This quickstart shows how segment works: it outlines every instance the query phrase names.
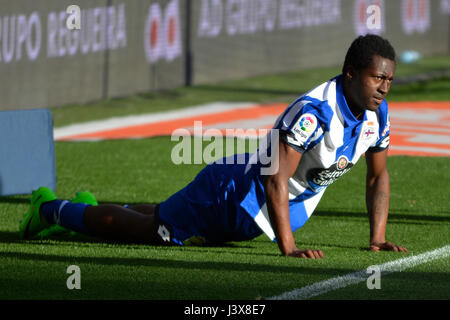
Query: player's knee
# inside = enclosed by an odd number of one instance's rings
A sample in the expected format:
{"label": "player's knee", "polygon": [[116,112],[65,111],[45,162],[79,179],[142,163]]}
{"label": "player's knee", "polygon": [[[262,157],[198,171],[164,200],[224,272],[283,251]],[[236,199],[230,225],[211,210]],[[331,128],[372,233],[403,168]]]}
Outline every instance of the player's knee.
{"label": "player's knee", "polygon": [[101,225],[102,225],[106,228],[110,230],[112,230],[116,228],[117,226],[117,220],[113,215],[107,214],[109,215],[103,215],[105,216],[101,217]]}
{"label": "player's knee", "polygon": [[137,232],[140,236],[140,238],[146,241],[153,241],[156,237],[156,230],[155,219],[151,216],[145,216],[137,228]]}

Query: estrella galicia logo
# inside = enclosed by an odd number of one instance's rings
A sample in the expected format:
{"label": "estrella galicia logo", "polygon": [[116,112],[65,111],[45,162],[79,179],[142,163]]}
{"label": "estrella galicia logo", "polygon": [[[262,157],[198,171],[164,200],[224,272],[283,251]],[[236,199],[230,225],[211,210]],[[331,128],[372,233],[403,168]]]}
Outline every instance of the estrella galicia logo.
{"label": "estrella galicia logo", "polygon": [[328,168],[317,168],[311,169],[307,172],[306,177],[310,186],[314,191],[318,191],[330,185],[334,182],[340,177],[350,170],[353,165],[345,156],[341,156],[339,159]]}

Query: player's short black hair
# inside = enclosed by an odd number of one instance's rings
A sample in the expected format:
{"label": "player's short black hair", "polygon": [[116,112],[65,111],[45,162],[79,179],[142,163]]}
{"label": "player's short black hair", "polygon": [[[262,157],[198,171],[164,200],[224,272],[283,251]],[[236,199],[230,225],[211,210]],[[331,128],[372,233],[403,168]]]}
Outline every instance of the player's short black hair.
{"label": "player's short black hair", "polygon": [[371,64],[373,56],[376,55],[389,59],[395,62],[396,55],[394,49],[387,39],[385,39],[377,35],[368,34],[364,36],[360,36],[353,41],[347,52],[342,70],[344,74],[349,66],[353,66],[357,70],[362,70],[366,68]]}

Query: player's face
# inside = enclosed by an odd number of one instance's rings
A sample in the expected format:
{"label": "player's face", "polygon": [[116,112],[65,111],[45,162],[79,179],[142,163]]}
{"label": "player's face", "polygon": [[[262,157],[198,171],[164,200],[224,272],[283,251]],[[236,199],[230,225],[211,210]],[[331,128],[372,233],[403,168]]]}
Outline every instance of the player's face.
{"label": "player's face", "polygon": [[388,93],[395,73],[396,66],[394,61],[377,55],[374,55],[371,65],[365,69],[358,72],[352,72],[351,89],[351,97],[349,102],[352,104],[351,108],[356,109],[362,112],[365,110],[376,111]]}

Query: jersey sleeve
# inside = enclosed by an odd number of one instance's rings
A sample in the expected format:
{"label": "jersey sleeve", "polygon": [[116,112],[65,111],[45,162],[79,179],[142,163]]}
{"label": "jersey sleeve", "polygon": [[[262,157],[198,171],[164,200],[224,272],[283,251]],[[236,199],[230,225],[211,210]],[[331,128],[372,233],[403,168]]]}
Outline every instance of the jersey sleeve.
{"label": "jersey sleeve", "polygon": [[384,106],[380,106],[379,117],[379,138],[373,145],[369,147],[368,152],[379,152],[384,150],[388,148],[389,147],[390,137],[390,120],[389,115],[387,111],[387,104]]}
{"label": "jersey sleeve", "polygon": [[320,129],[319,120],[314,108],[307,107],[300,101],[288,108],[286,112],[278,119],[278,124],[276,127],[280,132],[280,138],[286,143],[298,152],[303,153],[311,146],[311,141],[317,140],[317,136],[319,132],[323,132]]}

